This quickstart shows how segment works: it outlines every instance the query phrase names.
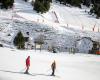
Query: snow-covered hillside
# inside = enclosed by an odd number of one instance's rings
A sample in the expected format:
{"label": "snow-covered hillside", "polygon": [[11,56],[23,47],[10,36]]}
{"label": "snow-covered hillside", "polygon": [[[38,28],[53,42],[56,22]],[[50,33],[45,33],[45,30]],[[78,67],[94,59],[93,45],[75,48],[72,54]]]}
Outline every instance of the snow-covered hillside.
{"label": "snow-covered hillside", "polygon": [[[35,10],[34,12],[32,6],[31,6],[29,2],[29,4],[18,0],[14,0],[16,1],[15,6],[15,12],[19,15],[26,19],[34,21],[45,22],[43,23],[47,22],[45,23],[49,22],[47,23],[53,22],[51,23],[56,23],[65,24],[68,28],[68,26],[76,29],[82,30],[83,26],[84,28],[84,30],[91,31],[92,31],[92,30],[95,25],[95,32],[98,32],[98,30],[100,23],[100,19],[94,19],[96,18],[88,14],[89,10],[90,9],[83,6],[83,8],[82,9],[75,7],[68,7],[55,2],[54,1],[51,5],[51,10],[50,8],[49,12],[42,14],[36,14]],[[19,3],[20,1],[20,5]]]}
{"label": "snow-covered hillside", "polygon": [[[46,51],[41,51],[43,52],[31,50],[21,51],[12,49],[4,48],[0,48],[1,53],[0,54],[0,80],[42,80],[40,79],[47,80],[100,80],[100,56],[95,55],[83,54],[74,54],[76,55],[70,54],[56,54],[50,53]],[[29,72],[30,72],[30,75],[24,74],[25,68],[25,60],[30,54],[30,58],[31,64]],[[53,61],[54,60],[55,60],[57,65],[56,71],[55,76],[56,77],[50,76],[51,72],[51,64]]]}
{"label": "snow-covered hillside", "polygon": [[[1,10],[0,8],[0,46],[4,46],[2,48],[0,47],[0,80],[100,80],[100,56],[98,55],[85,54],[83,53],[88,53],[89,49],[90,51],[94,43],[91,41],[95,41],[100,42],[100,30],[99,32],[100,26],[100,19],[96,19],[92,16],[88,15],[88,13],[89,9],[84,7],[81,9],[75,7],[69,6],[71,7],[65,6],[55,2],[55,0],[53,0],[53,2],[49,11],[49,12],[43,14],[37,13],[33,9],[30,3],[32,1],[30,0],[28,1],[30,2],[25,2],[22,0],[15,0],[14,6],[13,9],[5,10]],[[13,42],[13,41],[15,37],[20,30],[23,33],[24,37],[29,38],[29,40],[25,45],[26,50],[18,50],[14,47]],[[34,48],[34,40],[39,36],[43,36],[44,38],[44,45],[43,43],[41,52],[38,50],[30,50],[32,45]],[[30,75],[24,74],[26,68],[25,65],[25,61],[28,55],[30,58],[31,63],[29,71]],[[55,60],[57,65],[55,75],[57,76],[50,76],[51,74],[51,63]],[[57,52],[57,53],[48,52],[47,48],[49,48],[52,47],[56,48]],[[68,54],[72,52],[73,51],[69,51],[75,49],[75,51],[77,47],[77,49],[76,54]],[[30,44],[30,46],[27,45]]]}
{"label": "snow-covered hillside", "polygon": [[[27,37],[31,38],[33,43],[34,43],[34,39],[41,34],[42,34],[46,37],[45,40],[45,44],[43,45],[43,49],[47,49],[51,44],[51,46],[53,45],[57,47],[59,48],[59,47],[61,48],[60,51],[68,51],[69,48],[74,48],[77,40],[82,38],[83,37],[90,37],[92,40],[100,42],[100,34],[99,30],[100,26],[100,19],[96,19],[92,16],[89,15],[88,12],[85,12],[85,10],[88,11],[90,9],[86,8],[81,9],[73,7],[68,7],[55,2],[54,1],[51,5],[51,8],[49,12],[42,14],[36,13],[36,11],[34,11],[30,3],[30,0],[29,2],[25,2],[22,0],[15,0],[14,7],[12,10],[6,10],[8,11],[2,10],[0,10],[0,43],[7,47],[13,47],[13,40],[17,33],[21,30],[24,36]],[[79,53],[80,52],[88,52],[89,49],[90,51],[90,48],[86,49],[87,46],[92,44],[84,44],[81,48],[80,50],[80,47],[76,47],[79,49]],[[29,35],[25,34],[28,32],[29,32]],[[66,49],[67,50],[62,50],[62,49]],[[87,43],[89,43],[88,41]],[[54,44],[55,42],[55,45]]]}

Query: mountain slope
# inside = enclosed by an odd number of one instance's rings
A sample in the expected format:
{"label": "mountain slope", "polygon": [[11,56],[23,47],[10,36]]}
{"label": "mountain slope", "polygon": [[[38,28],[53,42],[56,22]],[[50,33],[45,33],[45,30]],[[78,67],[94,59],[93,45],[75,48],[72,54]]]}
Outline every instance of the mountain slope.
{"label": "mountain slope", "polygon": [[[58,3],[53,2],[51,5],[51,8],[49,12],[42,14],[36,13],[33,9],[30,3],[31,2],[25,2],[22,0],[15,0],[14,7],[12,10],[4,11],[6,10],[1,10],[0,18],[0,22],[1,28],[0,26],[1,32],[0,31],[1,38],[0,42],[4,44],[6,46],[10,46],[11,48],[11,44],[13,47],[13,40],[16,35],[17,34],[19,30],[21,30],[25,37],[29,37],[33,39],[32,42],[34,42],[34,37],[35,39],[38,35],[43,34],[45,37],[46,35],[46,41],[47,45],[44,45],[44,47],[46,50],[49,45],[53,45],[54,42],[57,47],[61,47],[68,48],[75,47],[75,41],[82,38],[83,37],[90,37],[92,40],[100,42],[100,32],[98,32],[99,30],[100,19],[98,19],[98,20],[84,12],[86,10],[88,10],[88,8],[85,8],[81,9],[73,7],[69,7],[62,5]],[[25,34],[28,32],[30,32],[30,35]],[[89,45],[84,45],[85,47]]]}

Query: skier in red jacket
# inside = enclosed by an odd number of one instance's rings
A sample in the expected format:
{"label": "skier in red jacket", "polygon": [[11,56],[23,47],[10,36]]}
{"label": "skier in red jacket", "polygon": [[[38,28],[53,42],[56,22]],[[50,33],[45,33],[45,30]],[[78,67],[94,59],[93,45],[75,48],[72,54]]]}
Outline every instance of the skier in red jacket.
{"label": "skier in red jacket", "polygon": [[30,65],[30,56],[28,56],[26,60],[26,69],[25,73],[28,74],[30,72],[28,72]]}

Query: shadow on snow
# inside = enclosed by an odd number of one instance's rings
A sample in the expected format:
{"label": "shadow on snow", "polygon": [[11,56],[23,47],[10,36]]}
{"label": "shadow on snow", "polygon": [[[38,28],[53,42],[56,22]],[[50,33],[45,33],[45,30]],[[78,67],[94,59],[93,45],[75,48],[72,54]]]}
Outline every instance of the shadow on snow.
{"label": "shadow on snow", "polygon": [[4,72],[13,73],[23,74],[33,76],[39,76],[37,75],[44,76],[52,76],[48,74],[49,75],[45,74],[40,74],[34,73],[30,74],[32,73],[26,74],[23,72],[17,72],[5,70],[0,70],[0,72]]}

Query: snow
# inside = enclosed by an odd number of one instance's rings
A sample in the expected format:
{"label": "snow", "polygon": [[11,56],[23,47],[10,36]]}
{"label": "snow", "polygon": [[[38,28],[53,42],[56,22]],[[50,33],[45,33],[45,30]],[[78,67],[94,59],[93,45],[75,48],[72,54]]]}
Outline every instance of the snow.
{"label": "snow", "polygon": [[[35,10],[34,12],[32,6],[29,4],[28,3],[17,0],[16,1],[15,6],[15,10],[19,16],[21,16],[26,19],[28,20],[35,21],[43,22],[44,20],[45,24],[47,22],[51,23],[49,22],[55,23],[57,21],[61,24],[70,25],[68,26],[73,28],[77,29],[75,28],[82,30],[82,26],[83,26],[85,31],[92,31],[92,29],[94,26],[94,25],[96,26],[95,31],[96,33],[98,30],[98,28],[100,24],[100,19],[96,19],[90,15],[86,12],[85,11],[85,10],[88,11],[88,8],[84,8],[82,9],[73,7],[69,7],[62,5],[58,3],[55,3],[55,1],[52,5],[51,3],[51,7],[50,11],[41,15],[42,14],[36,14]],[[20,1],[20,5],[19,3]],[[72,25],[74,26],[71,26]]]}
{"label": "snow", "polygon": [[[1,10],[0,8],[0,42],[3,46],[3,48],[0,48],[1,53],[0,54],[0,80],[42,80],[40,79],[47,80],[100,80],[100,75],[99,77],[100,71],[100,56],[98,55],[84,54],[87,53],[92,48],[92,44],[90,40],[86,39],[81,39],[84,37],[90,37],[92,40],[100,42],[100,33],[98,30],[100,29],[99,24],[100,26],[100,19],[97,19],[92,16],[88,14],[89,8],[85,8],[84,5],[82,9],[70,6],[70,7],[62,5],[58,3],[53,2],[49,11],[48,12],[43,14],[37,13],[33,9],[30,3],[32,1],[25,2],[22,0],[15,0],[14,7],[13,9],[5,11],[7,10]],[[29,37],[30,42],[34,47],[34,39],[41,35],[41,34],[45,36],[45,44],[42,46],[44,50],[41,51],[27,50],[16,50],[13,44],[13,41],[16,35],[19,31],[21,31],[25,37]],[[25,59],[30,55],[31,57],[31,64],[29,72],[32,74],[30,75],[23,74],[25,70]],[[57,66],[56,72],[56,76],[55,77],[51,76],[49,76],[51,73],[50,64],[55,60],[56,60]],[[54,54],[50,52],[46,51],[49,46],[57,47],[57,49],[59,48],[58,53]],[[72,54],[68,54],[70,48],[75,48],[75,46],[78,48],[80,53]],[[25,34],[29,31],[29,35]],[[29,42],[25,43],[28,44],[28,43]],[[76,41],[79,40],[81,41]]]}
{"label": "snow", "polygon": [[[99,73],[100,75],[100,56],[97,55],[83,54],[76,53],[75,55],[71,54],[67,54],[63,53],[55,54],[45,51],[41,51],[41,52],[37,50],[38,51],[30,50],[20,50],[4,48],[0,48],[1,53],[0,54],[0,80],[42,80],[40,79],[47,80],[79,80],[99,80],[100,78]],[[27,75],[22,73],[25,71],[25,59],[30,55],[31,64],[29,72],[33,75]],[[51,68],[50,66],[54,59],[55,60],[56,60],[57,67],[56,71],[56,75],[55,77],[49,76],[51,73]]]}
{"label": "snow", "polygon": [[[87,39],[84,38],[84,39],[78,41],[76,47],[78,48],[79,52],[85,53],[83,52],[88,53],[89,49],[90,51],[93,46],[93,44],[91,40]],[[84,45],[87,45],[85,48]]]}
{"label": "snow", "polygon": [[77,26],[79,28],[83,26],[85,27],[83,28],[89,28],[85,30],[87,30],[92,31],[90,30],[96,23],[96,27],[99,27],[100,23],[100,18],[99,20],[97,19],[96,19],[84,11],[87,10],[88,10],[88,8],[86,9],[83,8],[83,9],[72,7],[67,7],[63,5],[59,5],[58,3],[55,4],[54,2],[53,7],[54,11],[58,14],[58,18],[60,21],[59,22],[71,25]]}
{"label": "snow", "polygon": [[[25,2],[22,0],[15,0],[14,6],[13,9],[9,10],[0,10],[0,43],[7,47],[7,46],[11,47],[13,46],[13,42],[14,38],[19,31],[22,31],[23,35],[30,38],[31,36],[33,43],[31,44],[34,44],[34,39],[41,34],[44,34],[42,35],[46,36],[45,43],[42,48],[47,50],[48,46],[50,45],[52,46],[55,42],[55,47],[59,48],[60,46],[60,50],[57,51],[67,51],[68,53],[68,48],[75,48],[75,42],[79,39],[83,38],[84,37],[89,37],[94,41],[100,42],[100,32],[98,31],[99,29],[100,19],[97,19],[92,16],[88,14],[89,13],[84,10],[89,11],[89,8],[85,8],[83,7],[82,9],[74,7],[70,6],[72,7],[65,6],[61,4],[53,2],[49,11],[48,12],[43,14],[37,13],[33,9],[30,3],[32,1],[30,0],[28,1],[30,2]],[[81,42],[80,47],[77,43],[78,48],[80,51],[81,52],[88,52],[89,49],[85,49],[88,47],[92,46],[91,43],[88,42],[88,40],[87,40],[87,44],[82,44]],[[30,32],[29,36],[28,34],[27,36],[26,32]],[[65,49],[67,50],[62,50],[62,48]],[[94,28],[94,32],[93,30]]]}

